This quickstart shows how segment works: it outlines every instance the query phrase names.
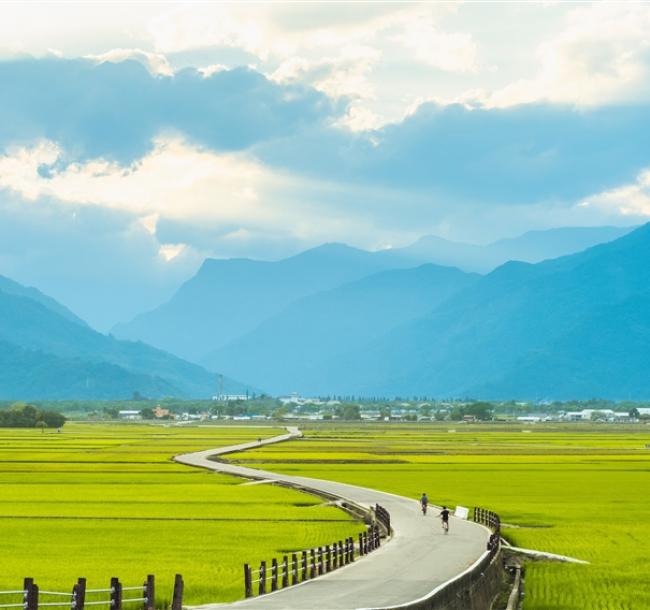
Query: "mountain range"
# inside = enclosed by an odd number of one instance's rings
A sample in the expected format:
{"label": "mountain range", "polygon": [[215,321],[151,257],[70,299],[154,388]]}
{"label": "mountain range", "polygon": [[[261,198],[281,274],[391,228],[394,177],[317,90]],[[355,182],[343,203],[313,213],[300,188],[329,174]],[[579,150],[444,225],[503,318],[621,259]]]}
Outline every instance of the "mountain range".
{"label": "mountain range", "polygon": [[593,247],[579,253],[535,264],[507,263],[431,310],[426,316],[392,329],[380,338],[329,363],[319,371],[318,377],[304,380],[312,391],[323,391],[335,382],[341,393],[401,395],[470,396],[486,398],[650,398],[650,377],[646,375],[650,359],[650,223],[615,241]]}
{"label": "mountain range", "polygon": [[[139,342],[122,341],[95,331],[62,305],[35,289],[25,287],[7,278],[0,277],[0,399],[118,398],[129,398],[136,392],[146,396],[208,397],[217,389],[215,375],[198,366]],[[226,380],[229,391],[242,391],[242,385]]]}
{"label": "mountain range", "polygon": [[[99,334],[67,308],[41,292],[0,276],[0,398],[127,398],[136,392],[149,396],[206,397],[215,392],[217,371],[226,375],[225,391],[232,394],[255,388],[276,394],[288,393],[405,396],[468,396],[490,398],[648,398],[650,389],[645,373],[650,362],[650,224],[634,230],[607,227],[536,232],[485,246],[469,246],[427,237],[407,248],[368,252],[340,244],[327,244],[277,262],[207,259],[197,274],[181,286],[169,302],[113,329],[116,336]],[[481,276],[468,268],[488,268],[512,252],[537,262],[508,261]],[[453,258],[462,268],[431,263],[431,258],[448,262]],[[553,258],[549,252],[575,252]],[[246,380],[247,387],[232,378]]]}
{"label": "mountain range", "polygon": [[340,244],[326,244],[278,262],[259,261],[246,259],[206,260],[196,275],[180,287],[171,300],[152,311],[139,316],[129,323],[116,326],[112,331],[115,336],[125,339],[141,340],[199,363],[209,353],[253,330],[266,319],[277,314],[297,299],[327,290],[361,278],[383,269],[408,266],[410,261],[378,257],[373,253]]}
{"label": "mountain range", "polygon": [[478,245],[452,241],[435,236],[424,236],[410,246],[390,251],[391,257],[399,257],[416,262],[430,262],[447,266],[453,266],[468,271],[486,273],[511,260],[534,263],[574,253],[595,245],[616,239],[630,232],[634,227],[622,227],[602,226],[600,227],[568,227],[545,230],[530,231],[513,238],[506,238],[484,245]]}
{"label": "mountain range", "polygon": [[469,274],[454,268],[426,264],[412,269],[383,271],[333,289],[299,299],[279,313],[262,322],[256,329],[224,347],[209,354],[202,361],[209,368],[228,371],[229,375],[250,374],[270,393],[282,393],[291,388],[310,387],[301,385],[304,379],[313,379],[316,384],[323,366],[353,349],[363,350],[366,343],[382,336],[387,330],[423,316],[434,307],[480,279],[477,274]]}
{"label": "mountain range", "polygon": [[456,267],[466,271],[491,269],[496,265],[511,259],[534,262],[581,250],[588,246],[614,239],[629,232],[630,228],[597,227],[593,228],[566,228],[529,232],[517,238],[497,241],[485,247],[448,241],[435,237],[424,237],[410,247],[370,252],[340,244],[326,244],[277,262],[242,259],[207,259],[195,276],[183,284],[168,302],[127,322],[114,327],[111,332],[120,339],[140,340],[195,362],[212,366],[218,361],[215,354],[224,347],[243,338],[258,327],[305,297],[323,293],[369,276],[380,271],[411,268],[427,263]]}

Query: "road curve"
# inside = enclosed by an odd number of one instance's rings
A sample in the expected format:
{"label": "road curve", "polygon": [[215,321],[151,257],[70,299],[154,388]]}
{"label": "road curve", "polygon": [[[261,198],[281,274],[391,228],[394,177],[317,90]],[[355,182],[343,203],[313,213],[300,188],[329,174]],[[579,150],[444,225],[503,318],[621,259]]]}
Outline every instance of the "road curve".
{"label": "road curve", "polygon": [[[448,536],[443,534],[434,506],[426,517],[421,516],[417,500],[367,488],[320,479],[286,475],[209,460],[209,457],[246,450],[264,445],[298,438],[302,435],[298,429],[289,427],[287,434],[260,441],[179,455],[174,458],[179,463],[252,479],[282,482],[298,485],[306,489],[337,496],[366,507],[379,503],[390,512],[393,535],[390,541],[379,549],[352,564],[310,581],[269,594],[228,604],[212,604],[195,607],[204,610],[220,608],[308,610],[312,609],[351,610],[362,608],[382,608],[402,605],[421,598],[467,569],[483,555],[490,533],[484,526],[452,517]],[[435,489],[427,481],[423,481],[423,490],[434,496]]]}

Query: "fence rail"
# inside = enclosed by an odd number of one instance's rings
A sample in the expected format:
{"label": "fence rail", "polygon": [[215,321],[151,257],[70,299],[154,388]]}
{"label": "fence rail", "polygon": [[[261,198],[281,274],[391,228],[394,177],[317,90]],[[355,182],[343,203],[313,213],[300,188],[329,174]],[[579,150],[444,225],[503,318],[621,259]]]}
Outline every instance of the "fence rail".
{"label": "fence rail", "polygon": [[[141,605],[142,610],[155,610],[155,579],[154,575],[149,575],[142,585],[124,587],[117,577],[111,578],[110,587],[106,588],[87,589],[85,578],[79,578],[72,588],[70,593],[66,592],[47,590],[40,590],[33,578],[25,578],[23,589],[7,591],[0,591],[0,601],[7,598],[2,596],[22,596],[22,602],[0,604],[0,608],[20,608],[24,610],[37,610],[41,608],[57,608],[73,610],[83,610],[87,606],[106,606],[108,610],[125,610],[123,606],[128,604],[128,610],[137,610],[136,603]],[[184,584],[181,574],[177,574],[174,581],[174,586],[171,606],[171,610],[182,610],[182,603]],[[87,599],[88,596],[93,598],[104,595],[105,599]],[[122,596],[125,591],[130,592],[131,597]]]}
{"label": "fence rail", "polygon": [[[361,557],[380,547],[381,533],[379,525],[373,523],[366,532],[360,532],[356,544],[353,537],[337,541],[332,544],[292,553],[290,560],[288,555],[284,555],[279,563],[276,558],[272,559],[270,569],[265,561],[261,561],[259,569],[254,569],[248,564],[244,564],[244,582],[245,596],[248,598],[253,596],[256,588],[258,595],[276,591],[281,588],[286,588],[317,577],[354,562],[356,557]],[[383,509],[388,519],[388,524],[390,519],[388,512]]]}

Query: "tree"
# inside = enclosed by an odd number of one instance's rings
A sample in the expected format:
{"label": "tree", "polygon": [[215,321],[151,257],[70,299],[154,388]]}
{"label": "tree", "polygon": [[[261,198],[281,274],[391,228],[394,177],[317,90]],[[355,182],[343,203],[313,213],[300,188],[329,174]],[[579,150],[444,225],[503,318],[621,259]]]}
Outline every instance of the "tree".
{"label": "tree", "polygon": [[336,415],[342,419],[347,420],[361,420],[360,409],[358,405],[348,404],[337,406],[336,411]]}
{"label": "tree", "polygon": [[279,420],[283,419],[286,415],[288,411],[286,407],[282,406],[280,406],[273,410],[272,415],[273,419]]}
{"label": "tree", "polygon": [[65,422],[65,418],[62,414],[51,411],[43,411],[31,405],[24,403],[15,403],[8,409],[0,412],[0,427],[24,428],[45,427],[52,426],[61,427]]}
{"label": "tree", "polygon": [[46,422],[42,420],[41,420],[37,422],[36,422],[35,426],[41,429],[41,432],[44,433],[45,428],[47,428],[48,427]]}
{"label": "tree", "polygon": [[148,407],[144,408],[140,410],[140,415],[143,419],[147,420],[151,420],[155,418],[154,410]]}
{"label": "tree", "polygon": [[66,418],[63,414],[50,410],[46,410],[41,412],[40,416],[42,421],[46,424],[47,427],[55,428],[59,428],[63,426],[66,422]]}
{"label": "tree", "polygon": [[463,415],[472,415],[478,420],[487,421],[492,419],[492,405],[487,402],[476,402],[471,404],[464,407],[463,411]]}

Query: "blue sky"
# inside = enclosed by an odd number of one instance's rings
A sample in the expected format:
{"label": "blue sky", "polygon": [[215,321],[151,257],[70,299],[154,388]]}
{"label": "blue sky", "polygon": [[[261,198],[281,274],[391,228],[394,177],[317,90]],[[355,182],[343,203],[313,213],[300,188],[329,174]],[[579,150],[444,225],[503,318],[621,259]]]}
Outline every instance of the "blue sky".
{"label": "blue sky", "polygon": [[103,329],[161,301],[208,256],[277,258],[329,240],[372,249],[404,245],[427,233],[479,243],[537,228],[643,223],[650,214],[650,60],[650,5],[641,3],[117,3],[8,3],[0,6],[0,273],[46,290]]}

